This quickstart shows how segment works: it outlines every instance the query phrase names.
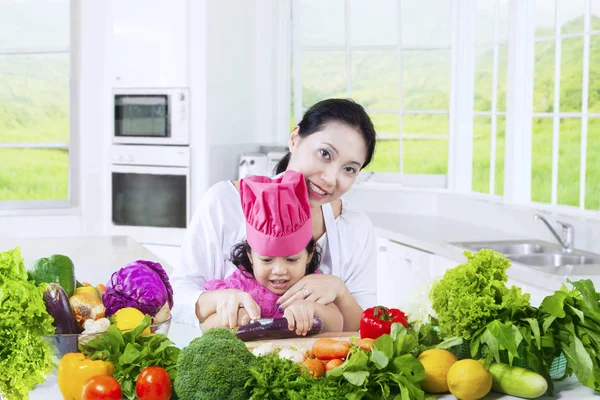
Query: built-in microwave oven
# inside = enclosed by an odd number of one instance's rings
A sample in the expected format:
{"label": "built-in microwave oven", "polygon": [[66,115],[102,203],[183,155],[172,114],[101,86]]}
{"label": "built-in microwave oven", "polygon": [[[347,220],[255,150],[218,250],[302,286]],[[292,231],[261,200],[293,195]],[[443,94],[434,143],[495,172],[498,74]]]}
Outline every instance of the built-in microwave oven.
{"label": "built-in microwave oven", "polygon": [[114,88],[113,92],[114,108],[114,118],[113,143],[120,144],[169,145],[189,145],[189,88],[158,88],[154,89],[146,88]]}

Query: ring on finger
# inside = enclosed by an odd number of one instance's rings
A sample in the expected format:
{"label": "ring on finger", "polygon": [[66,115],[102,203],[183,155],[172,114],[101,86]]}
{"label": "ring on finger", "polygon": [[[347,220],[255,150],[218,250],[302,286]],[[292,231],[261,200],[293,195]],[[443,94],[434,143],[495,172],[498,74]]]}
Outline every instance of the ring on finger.
{"label": "ring on finger", "polygon": [[301,291],[302,295],[304,299],[308,297],[310,294],[306,288],[303,288]]}

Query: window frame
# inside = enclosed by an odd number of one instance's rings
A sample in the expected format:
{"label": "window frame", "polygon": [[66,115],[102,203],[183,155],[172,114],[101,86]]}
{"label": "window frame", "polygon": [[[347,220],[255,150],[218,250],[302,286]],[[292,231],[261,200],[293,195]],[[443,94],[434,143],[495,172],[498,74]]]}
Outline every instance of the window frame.
{"label": "window frame", "polygon": [[69,37],[69,47],[47,47],[18,49],[14,48],[0,48],[0,55],[28,55],[51,54],[68,54],[69,60],[69,142],[0,142],[0,149],[66,149],[68,153],[68,198],[60,200],[0,200],[0,213],[4,214],[18,212],[22,210],[28,211],[33,210],[50,210],[71,209],[77,207],[79,203],[79,147],[78,126],[79,120],[77,111],[79,102],[79,60],[77,56],[80,42],[79,36],[80,30],[79,20],[80,8],[79,1],[69,0],[69,22],[70,26]]}
{"label": "window frame", "polygon": [[[587,111],[588,103],[591,36],[600,35],[600,29],[592,30],[590,25],[591,13],[591,0],[585,0],[585,20],[583,33],[560,34],[560,21],[555,17],[556,30],[551,37],[555,42],[566,38],[584,37],[582,104],[582,112],[561,112],[545,113],[534,112],[534,68],[535,44],[542,39],[535,36],[536,1],[508,0],[508,30],[506,39],[498,40],[498,32],[495,26],[493,46],[494,54],[494,65],[492,111],[475,111],[474,104],[475,49],[479,47],[475,43],[475,18],[476,0],[454,0],[452,4],[451,87],[450,92],[448,174],[439,176],[422,174],[416,175],[396,173],[361,171],[356,184],[408,187],[439,193],[458,193],[476,199],[509,205],[532,207],[546,211],[596,218],[598,214],[596,210],[585,209],[585,174],[588,161],[586,137],[590,118],[600,118],[600,113]],[[561,204],[556,201],[556,177],[553,183],[553,202],[547,203],[532,201],[532,174],[533,156],[532,151],[533,119],[539,117],[558,119],[565,118],[578,118],[581,122],[579,207]],[[473,128],[474,117],[488,114],[493,119],[503,117],[505,121],[505,133],[503,195],[495,193],[495,160],[497,143],[490,140],[490,162],[494,162],[490,169],[489,193],[475,192],[472,187],[473,159]],[[292,64],[294,117],[297,122],[305,111],[302,107],[301,40],[293,40],[292,45],[294,55]],[[498,49],[499,44],[507,45],[506,98],[505,111],[499,111],[497,106]],[[292,31],[295,38],[300,38],[300,25],[291,17]],[[349,77],[350,65],[347,61],[346,69],[348,95],[351,87]],[[349,0],[345,0],[345,20],[348,25]],[[348,54],[350,29],[346,28],[346,54]],[[497,137],[497,125],[492,120],[491,135]],[[367,109],[367,112],[394,111]],[[498,20],[499,13],[497,5],[494,18]],[[555,66],[560,64],[560,57],[555,57]],[[555,74],[560,80],[560,71],[555,68]],[[296,10],[296,1],[292,0],[292,9]],[[400,72],[400,107],[402,77]],[[560,101],[555,89],[555,103]],[[559,149],[553,148],[556,157]],[[555,87],[561,83],[555,79]],[[400,120],[400,138],[402,126]],[[404,113],[401,106],[399,113]],[[553,129],[557,131],[556,123]]]}
{"label": "window frame", "polygon": [[[300,42],[301,25],[292,15],[299,15],[298,1],[291,0],[292,48],[292,61],[294,121],[300,121],[303,114],[306,110],[302,105],[302,50],[317,51],[344,51],[346,56],[346,95],[351,98],[351,52],[358,50],[396,50],[398,54],[398,110],[366,108],[367,113],[386,114],[397,114],[399,119],[399,131],[397,137],[399,141],[399,173],[361,171],[356,182],[363,182],[367,181],[385,183],[394,183],[404,186],[423,187],[448,191],[453,181],[452,174],[451,157],[453,129],[453,114],[454,90],[458,76],[454,72],[454,54],[457,50],[456,40],[458,29],[457,24],[452,24],[452,40],[450,46],[425,46],[421,47],[409,46],[403,47],[401,37],[401,8],[402,0],[397,0],[397,30],[398,36],[396,45],[375,45],[371,46],[357,45],[351,45],[350,12],[350,0],[344,0],[345,42],[343,46],[310,46],[303,47]],[[449,105],[447,110],[425,110],[407,109],[403,108],[402,85],[402,63],[404,51],[448,51],[450,55],[450,80]],[[439,114],[448,116],[448,132],[445,139],[448,147],[448,159],[447,174],[403,174],[403,147],[402,116],[415,114]],[[455,22],[455,17],[460,16],[460,5],[456,5],[465,1],[461,0],[457,2],[451,1],[450,15]],[[460,151],[455,159],[461,160]]]}

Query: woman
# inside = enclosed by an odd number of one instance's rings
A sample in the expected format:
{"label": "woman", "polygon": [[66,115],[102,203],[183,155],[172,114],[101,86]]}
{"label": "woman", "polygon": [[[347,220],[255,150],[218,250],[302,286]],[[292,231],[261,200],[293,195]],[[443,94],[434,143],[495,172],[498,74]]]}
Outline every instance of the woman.
{"label": "woman", "polygon": [[[376,134],[370,118],[362,107],[351,100],[329,99],[317,103],[307,110],[302,120],[294,129],[289,140],[289,152],[276,167],[277,174],[289,169],[302,173],[306,180],[311,211],[313,236],[322,250],[320,274],[307,275],[290,288],[280,299],[280,306],[284,310],[296,300],[304,299],[322,304],[334,303],[344,318],[344,331],[358,331],[363,309],[376,304],[376,257],[375,238],[372,225],[365,214],[340,198],[351,188],[360,170],[369,164],[374,152]],[[245,222],[239,195],[239,182],[222,181],[216,184],[206,192],[191,222],[182,245],[181,262],[174,270],[171,279],[175,296],[173,314],[177,321],[198,325],[199,297],[205,295],[203,289],[205,282],[211,279],[223,279],[235,271],[236,267],[228,258],[231,248],[246,237]],[[247,293],[232,288],[209,293],[217,297],[215,301],[218,318],[229,321],[228,326],[234,327],[260,317],[260,308]]]}

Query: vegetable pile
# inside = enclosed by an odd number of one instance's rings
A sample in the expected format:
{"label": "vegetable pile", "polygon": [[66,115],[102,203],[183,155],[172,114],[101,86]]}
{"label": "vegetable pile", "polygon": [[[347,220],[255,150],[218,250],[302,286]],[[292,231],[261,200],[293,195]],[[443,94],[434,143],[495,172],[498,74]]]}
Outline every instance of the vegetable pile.
{"label": "vegetable pile", "polygon": [[315,358],[305,360],[300,367],[289,360],[271,355],[258,357],[255,365],[250,368],[251,376],[246,385],[252,389],[251,399],[353,399],[391,399],[396,398],[422,400],[430,397],[420,388],[420,383],[425,377],[425,371],[420,361],[415,357],[419,350],[417,333],[407,329],[400,323],[393,323],[389,334],[382,334],[376,339],[361,339],[351,343],[325,338],[319,339],[313,344],[312,353]]}
{"label": "vegetable pile", "polygon": [[0,254],[0,394],[10,400],[26,398],[28,391],[32,390],[35,385],[43,383],[53,367],[50,345],[41,337],[53,333],[52,318],[47,312],[42,296],[43,288],[29,281],[19,247]]}
{"label": "vegetable pile", "polygon": [[143,333],[149,326],[151,322],[150,316],[146,315],[139,326],[130,331],[123,333],[115,325],[111,325],[107,332],[90,341],[85,345],[80,345],[80,349],[84,355],[88,356],[90,360],[100,360],[109,362],[114,365],[113,377],[120,383],[124,399],[136,399],[136,380],[142,371],[151,366],[162,367],[167,373],[172,381],[177,378],[177,371],[176,364],[180,351],[165,335],[159,334],[144,335]]}

